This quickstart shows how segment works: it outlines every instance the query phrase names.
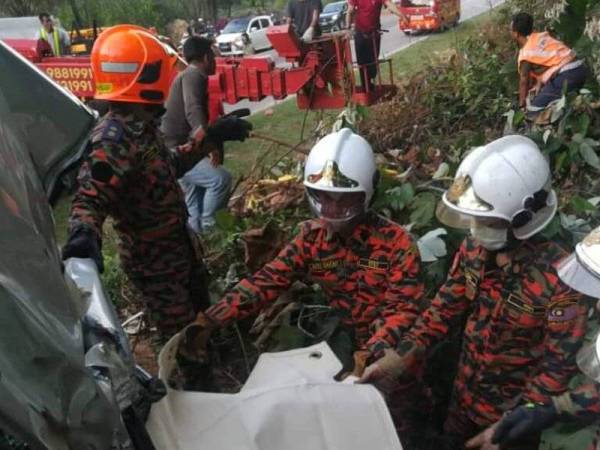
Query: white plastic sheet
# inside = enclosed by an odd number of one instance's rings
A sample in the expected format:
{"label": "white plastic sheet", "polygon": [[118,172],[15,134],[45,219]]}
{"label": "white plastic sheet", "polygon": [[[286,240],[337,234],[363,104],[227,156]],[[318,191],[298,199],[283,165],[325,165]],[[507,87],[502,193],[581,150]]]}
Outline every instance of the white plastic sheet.
{"label": "white plastic sheet", "polygon": [[[402,449],[383,398],[375,388],[369,385],[355,385],[336,382],[333,378],[342,366],[325,342],[311,347],[284,352],[262,354],[246,384],[238,394],[218,394],[169,390],[165,398],[153,405],[147,424],[147,428],[158,450],[235,449],[264,450],[362,450],[370,448],[381,450],[398,450]],[[179,334],[167,343],[159,357],[160,377],[166,380],[172,370]]]}

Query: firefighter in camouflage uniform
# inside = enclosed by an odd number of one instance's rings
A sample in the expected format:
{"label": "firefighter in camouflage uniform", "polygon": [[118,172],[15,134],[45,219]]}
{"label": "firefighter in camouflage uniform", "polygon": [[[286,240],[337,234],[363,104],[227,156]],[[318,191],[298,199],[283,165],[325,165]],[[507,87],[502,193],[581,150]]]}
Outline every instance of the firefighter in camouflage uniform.
{"label": "firefighter in camouflage uniform", "polygon": [[[600,441],[600,426],[598,422],[600,418],[600,334],[596,326],[589,341],[580,350],[577,357],[577,363],[583,373],[579,385],[562,394],[542,403],[532,403],[520,406],[504,417],[500,422],[479,435],[469,442],[469,448],[479,448],[483,450],[497,450],[510,445],[533,433],[537,433],[557,423],[578,419],[584,424],[593,423],[589,428],[573,434],[572,429],[566,432],[559,429],[546,440],[551,448],[596,450]],[[576,247],[576,251],[559,265],[558,274],[563,281],[574,289],[596,299],[600,298],[600,227],[593,231]],[[587,448],[584,440],[588,442],[594,432],[593,441]],[[597,320],[597,310],[593,320]]]}
{"label": "firefighter in camouflage uniform", "polygon": [[121,24],[104,31],[94,44],[91,60],[97,90],[95,99],[109,101],[110,110],[99,122],[92,134],[90,154],[79,172],[79,187],[72,204],[68,241],[63,250],[63,259],[71,257],[92,257],[101,271],[103,267],[101,249],[103,223],[108,216],[112,216],[119,241],[119,254],[124,271],[140,293],[153,325],[158,329],[158,343],[163,342],[194,318],[195,314],[208,306],[206,271],[200,256],[195,252],[192,237],[186,229],[187,215],[185,204],[177,179],[193,166],[217,144],[230,139],[243,140],[249,133],[249,123],[234,117],[223,118],[197,136],[197,140],[180,147],[174,153],[166,148],[156,126],[157,120],[163,112],[162,107],[179,59],[144,28]]}
{"label": "firefighter in camouflage uniform", "polygon": [[420,263],[417,248],[410,235],[399,225],[375,214],[368,210],[376,186],[378,174],[370,144],[347,128],[324,138],[315,145],[306,161],[304,181],[309,203],[319,219],[301,223],[299,234],[269,263],[252,276],[243,280],[219,302],[200,314],[197,321],[214,329],[255,313],[290,287],[295,280],[305,280],[319,284],[327,294],[332,307],[341,315],[341,322],[354,328],[357,348],[385,348],[395,345],[399,331],[410,327],[418,314],[423,287],[418,277]]}
{"label": "firefighter in camouflage uniform", "polygon": [[243,280],[219,302],[197,316],[196,323],[187,329],[179,352],[200,361],[207,357],[206,347],[210,333],[217,328],[257,312],[267,304],[274,301],[297,280],[318,283],[326,293],[332,307],[341,317],[341,323],[354,331],[356,349],[363,350],[355,355],[357,359],[365,352],[391,348],[396,344],[401,333],[412,325],[418,314],[424,288],[419,280],[420,257],[413,239],[401,226],[369,211],[378,176],[372,149],[364,139],[346,128],[325,137],[314,146],[305,162],[304,181],[309,203],[318,218],[302,224],[298,235],[270,262],[252,276]]}
{"label": "firefighter in camouflage uniform", "polygon": [[[577,370],[575,356],[581,345],[586,330],[587,308],[584,297],[560,281],[555,265],[567,254],[559,246],[536,235],[551,221],[557,209],[557,197],[551,186],[551,175],[549,165],[534,142],[522,136],[506,136],[471,152],[460,164],[452,187],[444,193],[437,217],[445,224],[470,230],[470,236],[465,239],[456,255],[447,279],[430,306],[404,336],[394,351],[388,350],[365,369],[361,382],[371,382],[385,391],[393,391],[399,379],[410,376],[422,363],[429,349],[448,334],[450,327],[466,318],[460,359],[451,402],[444,426],[444,437],[450,448],[462,448],[467,440],[500,419],[503,413],[528,402],[545,402],[565,392],[569,381]],[[520,448],[537,448],[537,443],[533,442]]]}

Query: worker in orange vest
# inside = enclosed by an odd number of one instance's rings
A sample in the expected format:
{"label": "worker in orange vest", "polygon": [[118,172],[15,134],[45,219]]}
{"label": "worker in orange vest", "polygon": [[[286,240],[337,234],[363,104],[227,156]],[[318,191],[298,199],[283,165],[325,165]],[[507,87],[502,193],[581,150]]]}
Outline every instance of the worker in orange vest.
{"label": "worker in orange vest", "polygon": [[[574,51],[558,40],[554,38],[547,32],[533,32],[533,19],[531,15],[521,12],[513,17],[511,27],[511,35],[520,47],[518,58],[519,84],[519,104],[521,108],[527,108],[528,116],[534,117],[553,101],[562,97],[564,87],[567,92],[578,90],[584,85],[587,71],[582,60],[578,59]],[[535,96],[527,105],[527,96],[531,90]]]}

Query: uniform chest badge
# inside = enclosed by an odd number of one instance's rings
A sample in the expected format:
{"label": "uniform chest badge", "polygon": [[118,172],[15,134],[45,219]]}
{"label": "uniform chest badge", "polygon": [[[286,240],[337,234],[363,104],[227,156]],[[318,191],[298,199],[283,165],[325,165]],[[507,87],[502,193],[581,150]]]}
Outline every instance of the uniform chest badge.
{"label": "uniform chest badge", "polygon": [[383,261],[374,260],[366,258],[360,258],[358,262],[358,266],[362,268],[377,270],[388,270],[390,265],[387,261]]}
{"label": "uniform chest badge", "polygon": [[506,300],[506,304],[510,307],[524,313],[538,317],[543,317],[546,313],[546,308],[542,306],[536,306],[529,303],[522,298],[514,294],[510,294]]}

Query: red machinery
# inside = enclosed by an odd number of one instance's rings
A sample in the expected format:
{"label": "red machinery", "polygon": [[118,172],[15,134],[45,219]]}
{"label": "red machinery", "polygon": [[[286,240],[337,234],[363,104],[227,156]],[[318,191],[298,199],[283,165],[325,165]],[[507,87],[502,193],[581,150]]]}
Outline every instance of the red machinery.
{"label": "red machinery", "polygon": [[308,43],[301,43],[289,25],[271,26],[267,32],[267,36],[277,53],[293,64],[291,68],[277,68],[270,57],[217,58],[217,74],[209,78],[209,96],[212,112],[223,102],[234,104],[245,98],[256,102],[269,95],[279,100],[291,94],[296,94],[298,107],[302,109],[334,109],[343,108],[349,100],[361,105],[370,105],[395,92],[391,62],[387,60],[378,62],[379,70],[385,62],[389,68],[389,80],[387,84],[383,83],[380,69],[377,81],[371,88],[356,85],[356,70],[367,70],[353,64],[349,34],[342,32],[327,34]]}
{"label": "red machinery", "polygon": [[[293,65],[288,68],[277,68],[269,56],[248,56],[241,58],[217,58],[217,73],[209,78],[209,117],[214,118],[222,115],[222,102],[234,104],[244,99],[258,101],[269,95],[279,100],[293,94],[297,95],[297,104],[300,109],[341,109],[350,101],[362,105],[369,105],[396,91],[390,60],[380,61],[376,65],[388,64],[389,70],[388,83],[384,84],[380,69],[375,85],[365,88],[356,84],[357,70],[365,71],[367,67],[358,67],[353,63],[349,35],[343,32],[327,34],[308,43],[301,43],[289,25],[269,27],[267,35],[277,53]],[[56,81],[82,99],[89,99],[93,97],[95,86],[88,56],[66,56],[62,57],[44,56],[50,48],[43,48],[47,43],[30,39],[6,39],[5,41]]]}

